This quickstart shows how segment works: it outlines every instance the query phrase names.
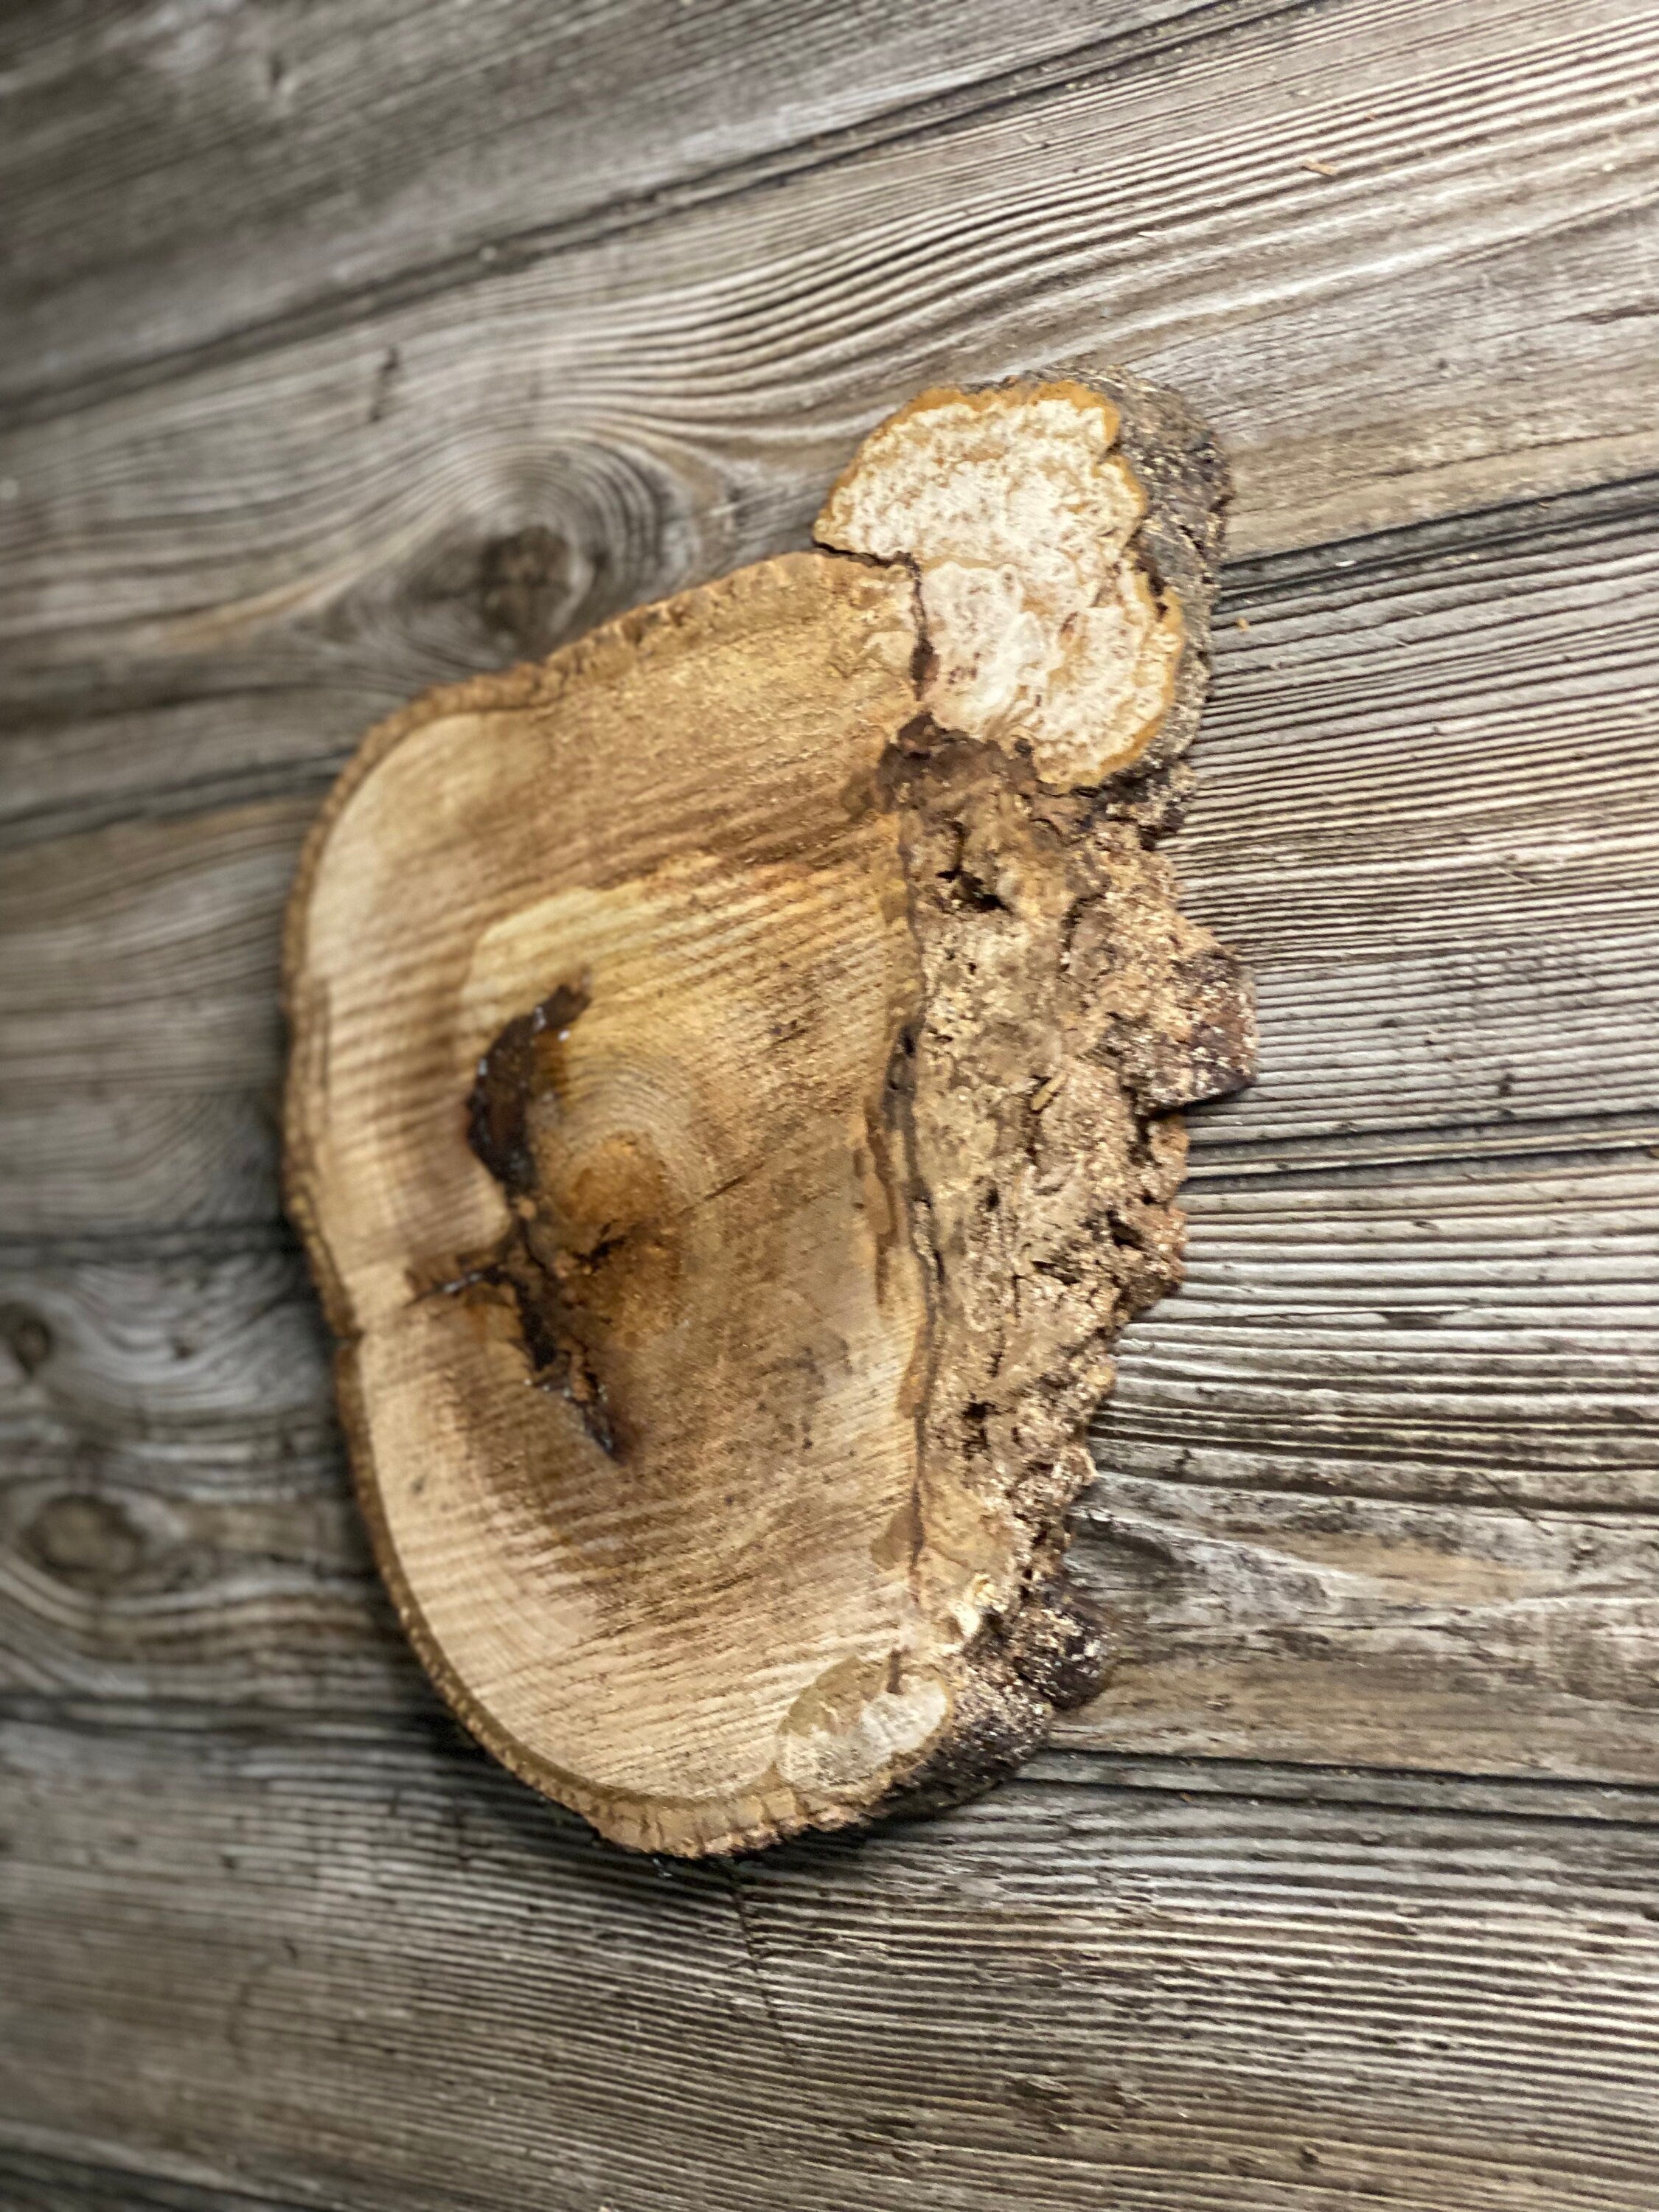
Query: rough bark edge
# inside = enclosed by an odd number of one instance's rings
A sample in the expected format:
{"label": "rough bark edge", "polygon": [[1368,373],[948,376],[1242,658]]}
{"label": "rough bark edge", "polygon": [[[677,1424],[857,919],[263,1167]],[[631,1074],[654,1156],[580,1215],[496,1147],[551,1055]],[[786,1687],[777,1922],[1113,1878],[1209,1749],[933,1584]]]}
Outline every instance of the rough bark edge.
{"label": "rough bark edge", "polygon": [[[1131,827],[1146,851],[1178,825],[1194,781],[1186,757],[1196,735],[1212,672],[1211,623],[1232,478],[1214,435],[1179,395],[1091,356],[1008,377],[1003,389],[1051,388],[1072,381],[1107,398],[1119,412],[1118,445],[1146,492],[1148,510],[1129,547],[1160,594],[1171,593],[1182,606],[1184,636],[1171,696],[1157,733],[1139,755],[1090,793],[1097,820]],[[1041,1530],[1032,1540],[1024,1586],[1013,1605],[988,1624],[948,1668],[953,1705],[945,1733],[895,1775],[891,1789],[860,1821],[926,1814],[975,1796],[1018,1769],[1045,1738],[1056,1712],[1085,1704],[1102,1687],[1112,1664],[1109,1623],[1065,1571],[1070,1511],[1097,1472],[1086,1445],[1087,1428],[1109,1384],[1076,1425],[1068,1449],[1055,1455]],[[1231,1002],[1224,1038],[1207,1054],[1188,1039],[1183,1079],[1160,1100],[1154,1084],[1124,1079],[1142,1119],[1176,1120],[1172,1107],[1237,1089],[1253,1074],[1256,1040],[1251,992],[1242,967],[1210,939],[1231,973],[1214,996]],[[1174,1032],[1188,1010],[1172,999],[1165,1007]],[[1177,1256],[1184,1220],[1172,1206]],[[1171,917],[1179,921],[1172,884],[1166,898]]]}
{"label": "rough bark edge", "polygon": [[1125,815],[1145,823],[1149,842],[1176,829],[1193,780],[1185,758],[1196,738],[1212,675],[1212,622],[1233,479],[1225,456],[1211,430],[1181,395],[1091,355],[1059,362],[1049,375],[1071,377],[1103,392],[1120,410],[1119,445],[1148,495],[1148,512],[1134,542],[1158,586],[1173,592],[1182,607],[1186,634],[1174,695],[1159,732],[1141,757],[1105,787],[1118,797]]}

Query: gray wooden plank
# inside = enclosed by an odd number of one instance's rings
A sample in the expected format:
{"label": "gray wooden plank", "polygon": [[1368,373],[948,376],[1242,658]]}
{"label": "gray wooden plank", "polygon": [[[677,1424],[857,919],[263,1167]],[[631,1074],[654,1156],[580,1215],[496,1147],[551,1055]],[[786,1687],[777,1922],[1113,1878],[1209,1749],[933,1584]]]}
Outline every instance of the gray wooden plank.
{"label": "gray wooden plank", "polygon": [[[1504,0],[1207,11],[1190,46],[1042,82],[975,88],[984,10],[891,111],[892,12],[840,98],[841,143],[793,149],[799,125],[709,171],[675,117],[567,179],[525,153],[563,91],[500,82],[501,144],[428,131],[447,253],[532,204],[477,282],[410,254],[426,186],[381,167],[361,111],[332,168],[311,130],[347,92],[286,70],[299,137],[227,96],[288,41],[313,70],[339,58],[284,1],[128,19],[97,2],[72,35],[121,47],[109,82],[36,108],[68,187],[27,241],[43,321],[18,360],[41,417],[0,461],[10,823],[0,988],[15,1081],[0,1118],[0,1196],[17,1267],[0,1302],[0,1658],[12,1713],[0,1759],[8,1974],[0,1979],[0,2126],[19,2185],[205,2212],[256,2198],[362,2207],[1032,2206],[1227,2212],[1380,2199],[1430,2212],[1601,2212],[1654,2201],[1652,1794],[1588,1784],[1655,1777],[1652,1425],[1652,701],[1640,491],[1538,521],[1380,545],[1356,533],[1655,466],[1652,172],[1659,8]],[[995,370],[1099,336],[1207,404],[1241,454],[1238,599],[1186,862],[1195,902],[1262,966],[1267,1080],[1200,1128],[1193,1285],[1131,1339],[1079,1553],[1126,1638],[1119,1676],[1033,1778],[942,1825],[723,1870],[628,1866],[456,1743],[385,1617],[343,1491],[312,1308],[270,1219],[275,910],[319,773],[378,707],[799,534],[826,467],[866,421],[926,375]],[[1341,1760],[1583,1777],[1535,1788],[1328,1771]],[[201,206],[251,249],[196,266],[180,186],[222,175]],[[465,107],[530,19],[487,0]],[[404,142],[443,55],[410,23]],[[692,189],[652,208],[615,199],[659,155]],[[600,52],[638,13],[621,3],[561,23]],[[132,203],[76,217],[77,160]],[[366,259],[317,278],[317,224]],[[721,11],[697,9],[684,35],[706,58]],[[732,24],[799,19],[744,0]]]}
{"label": "gray wooden plank", "polygon": [[1192,38],[1283,7],[1285,0],[1055,0],[1017,19],[981,0],[914,0],[902,9],[787,0],[621,0],[550,9],[529,1],[350,0],[322,11],[288,0],[229,9],[199,3],[137,14],[118,1],[26,0],[7,10],[0,91],[0,194],[9,213],[3,299],[10,330],[0,391],[50,385],[53,404],[94,378],[304,314],[350,315],[388,289],[454,290],[493,265],[637,225],[693,197],[724,196],[989,106],[1028,105],[1079,76],[1109,80]]}
{"label": "gray wooden plank", "polygon": [[335,1431],[325,1337],[292,1249],[15,1270],[0,1292],[0,1681],[12,1690],[211,1700],[252,1706],[395,1711],[432,1703],[374,1574]]}
{"label": "gray wooden plank", "polygon": [[[189,774],[214,775],[226,695],[249,701],[230,766],[289,757],[307,721],[337,751],[360,717],[365,682],[385,701],[793,541],[860,429],[928,379],[992,374],[1095,345],[1180,385],[1212,416],[1237,460],[1237,548],[1277,549],[1637,472],[1659,461],[1655,359],[1640,307],[1653,289],[1652,173],[1659,148],[1659,5],[1589,0],[1567,15],[1535,0],[1498,0],[1450,18],[1430,0],[1354,0],[1243,24],[1169,68],[1055,89],[1032,110],[982,115],[482,281],[465,292],[386,308],[27,428],[0,450],[0,635],[10,698],[38,718],[34,744],[49,759],[119,742],[122,724],[165,702]],[[308,701],[283,697],[305,665]]]}
{"label": "gray wooden plank", "polygon": [[[1120,1668],[1097,1704],[1061,1725],[1066,1744],[1285,1759],[1659,1782],[1659,1473],[1652,1284],[1659,1269],[1659,1183],[1645,1155],[1253,1179],[1194,1191],[1191,1281],[1125,1338],[1119,1389],[1097,1437],[1103,1477],[1081,1509],[1074,1562],[1117,1624]],[[14,1346],[0,1412],[0,1684],[33,1693],[393,1712],[430,1704],[371,1575],[332,1432],[325,1346],[294,1253],[273,1249],[100,1258],[92,1255],[0,1272],[0,1332]]]}
{"label": "gray wooden plank", "polygon": [[38,2157],[55,2150],[220,2189],[355,2208],[788,2212],[806,2203],[959,2212],[1017,2203],[1036,2212],[1281,2212],[1358,2200],[1443,2212],[1638,2212],[1659,2183],[1651,2112],[1659,2052],[1652,1796],[1512,1790],[1496,1801],[1419,1784],[1418,1805],[1274,1773],[1064,1766],[936,1823],[787,1850],[738,1866],[665,1867],[616,1855],[443,1735],[191,1728],[137,1735],[87,1721],[8,1723],[0,1741],[9,1852],[0,1866],[11,1969],[0,1992],[0,2133]]}
{"label": "gray wooden plank", "polygon": [[270,1084],[281,1066],[282,1034],[276,992],[281,914],[314,801],[293,798],[234,808],[179,822],[125,824],[87,836],[32,848],[13,860],[0,886],[0,933],[10,961],[0,1020],[8,1103],[21,1107],[32,1100],[43,1123],[50,1097],[107,1091],[118,1068],[120,1085],[130,1091],[243,1091]]}
{"label": "gray wooden plank", "polygon": [[[1536,803],[1547,794],[1554,748],[1527,714],[1540,678],[1582,725],[1610,714],[1625,724],[1650,708],[1653,677],[1646,642],[1659,599],[1659,539],[1653,478],[1552,499],[1514,503],[1274,558],[1232,560],[1225,569],[1205,757],[1227,772],[1235,751],[1255,772],[1280,772],[1287,747],[1369,744],[1382,757],[1406,740],[1421,748],[1442,723],[1439,757],[1414,761],[1405,799],[1492,770],[1493,716],[1514,714]],[[433,680],[496,666],[513,641],[489,630],[479,609],[503,605],[465,570],[435,599],[416,570],[373,602],[336,611],[325,628],[302,623],[246,667],[231,640],[174,658],[165,682],[125,683],[29,661],[40,641],[17,636],[0,670],[0,841],[14,844],[139,814],[186,811],[320,786],[368,726]],[[592,558],[623,575],[631,566],[627,514],[600,516]],[[444,659],[428,652],[418,626],[439,603],[451,623]],[[1624,755],[1599,767],[1605,781]]]}
{"label": "gray wooden plank", "polygon": [[1659,1323],[1659,1178],[1645,1147],[1621,1155],[1437,1163],[1363,1172],[1340,1169],[1199,1185],[1188,1193],[1191,1243],[1187,1283],[1164,1320],[1150,1315],[1123,1333],[1121,1384],[1098,1432],[1109,1464],[1146,1478],[1434,1504],[1457,1499],[1547,1507],[1592,1502],[1613,1510],[1658,1502],[1659,1458],[1648,1415]]}
{"label": "gray wooden plank", "polygon": [[1498,1127],[1511,1143],[1528,1128],[1589,1113],[1651,1128],[1654,952],[1643,917],[1659,817],[1644,761],[1659,731],[1659,686],[1652,653],[1659,551],[1647,483],[1587,498],[1502,511],[1233,568],[1218,638],[1217,678],[1199,752],[1200,793],[1174,852],[1194,910],[1246,952],[1259,978],[1264,1040],[1261,1079],[1249,1093],[1194,1121],[1200,1168],[1301,1158],[1332,1133]]}
{"label": "gray wooden plank", "polygon": [[71,1091],[46,1109],[37,1094],[0,1103],[0,1234],[27,1237],[78,1230],[107,1238],[184,1225],[197,1230],[276,1218],[278,1212],[278,1108],[274,1081],[252,1087],[196,1091],[120,1085]]}

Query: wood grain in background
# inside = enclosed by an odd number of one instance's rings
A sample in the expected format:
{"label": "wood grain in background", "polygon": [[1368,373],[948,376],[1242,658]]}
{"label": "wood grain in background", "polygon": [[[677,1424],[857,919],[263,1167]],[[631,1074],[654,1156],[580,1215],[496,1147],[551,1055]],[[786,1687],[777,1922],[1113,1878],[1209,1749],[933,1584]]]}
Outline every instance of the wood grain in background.
{"label": "wood grain in background", "polygon": [[283,2203],[263,2195],[257,2197],[243,2189],[218,2190],[138,2172],[117,2166],[100,2166],[83,2158],[44,2155],[21,2149],[0,2148],[0,2185],[9,2212],[301,2212],[291,2199]]}
{"label": "wood grain in background", "polygon": [[509,258],[544,258],[586,236],[624,233],[696,199],[726,197],[988,107],[1031,106],[1061,82],[1158,60],[1218,27],[1285,13],[1286,0],[1055,1],[1019,20],[1000,9],[914,0],[901,11],[782,0],[705,0],[666,9],[656,0],[606,0],[556,11],[525,1],[362,1],[323,15],[296,0],[135,12],[113,0],[67,12],[57,0],[24,0],[7,12],[8,70],[0,82],[0,191],[12,212],[7,285],[18,319],[7,386],[49,362],[56,376],[36,402],[55,412],[64,392],[219,343],[264,340],[286,319],[356,319],[371,298],[459,290]]}
{"label": "wood grain in background", "polygon": [[0,1891],[15,1907],[0,2081],[20,2147],[271,2197],[404,2212],[495,2204],[744,2212],[817,2202],[877,2212],[1001,2204],[1073,2212],[1109,2202],[1158,2212],[1318,2212],[1346,2198],[1434,2212],[1638,2212],[1659,2183],[1648,2058],[1658,2033],[1651,1794],[1419,1784],[1413,1802],[1387,1781],[1162,1761],[1071,1764],[1063,1780],[1040,1773],[942,1821],[696,1870],[618,1856],[448,1737],[447,1727],[286,1731],[195,1722],[137,1731],[87,1712],[8,1725],[1,1737],[12,1840]]}
{"label": "wood grain in background", "polygon": [[1638,473],[1655,465],[1649,204],[1659,144],[1659,7],[1484,5],[1451,18],[1431,0],[1356,0],[1243,21],[1207,11],[1215,34],[1160,64],[1062,84],[1030,111],[1000,107],[446,293],[362,313],[228,358],[181,363],[140,390],[63,409],[0,440],[0,573],[8,782],[58,805],[65,779],[101,799],[337,760],[367,720],[425,684],[548,646],[604,614],[800,540],[824,484],[866,428],[923,381],[985,375],[1103,343],[1131,366],[1178,384],[1218,425],[1238,467],[1235,552],[1271,550]]}
{"label": "wood grain in background", "polygon": [[[1227,2212],[1370,2199],[1432,2212],[1633,2212],[1655,2198],[1653,1290],[1659,1279],[1654,650],[1659,9],[1642,0],[1358,0],[1000,10],[764,5],[454,6],[126,9],[33,0],[6,23],[7,340],[0,403],[0,1705],[8,1713],[1,2196],[22,2206],[731,2208],[833,2203]],[[275,924],[299,835],[360,728],[426,684],[547,647],[607,611],[793,543],[855,435],[910,389],[1098,344],[1188,390],[1234,449],[1242,487],[1199,801],[1177,851],[1194,908],[1258,964],[1265,1074],[1254,1093],[1195,1121],[1191,1285],[1127,1337],[1078,1557],[1122,1624],[1125,1666],[1030,1777],[943,1824],[671,1876],[610,1857],[458,1741],[388,1620],[344,1490],[316,1319],[275,1205]]]}

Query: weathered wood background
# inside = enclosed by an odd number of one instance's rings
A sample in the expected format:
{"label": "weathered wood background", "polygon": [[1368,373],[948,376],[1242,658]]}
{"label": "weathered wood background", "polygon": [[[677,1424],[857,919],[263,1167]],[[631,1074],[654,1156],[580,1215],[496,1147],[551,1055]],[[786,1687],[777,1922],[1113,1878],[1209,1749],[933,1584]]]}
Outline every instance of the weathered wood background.
{"label": "weathered wood background", "polygon": [[[0,2145],[5,2206],[480,2212],[1652,2212],[1659,2184],[1659,0],[13,0],[1,25],[3,739],[0,743]],[[872,419],[915,387],[1098,344],[1193,395],[1231,447],[1241,484],[1201,801],[1176,849],[1196,907],[1260,971],[1264,1079],[1196,1129],[1192,1283],[1128,1339],[1079,1553],[1125,1624],[1122,1671],[1026,1777],[948,1820],[721,1868],[629,1862],[495,1771],[435,1709],[370,1577],[341,1470],[317,1319],[276,1199],[276,921],[301,832],[362,726],[428,682],[543,650],[603,614],[799,540],[827,475]]]}

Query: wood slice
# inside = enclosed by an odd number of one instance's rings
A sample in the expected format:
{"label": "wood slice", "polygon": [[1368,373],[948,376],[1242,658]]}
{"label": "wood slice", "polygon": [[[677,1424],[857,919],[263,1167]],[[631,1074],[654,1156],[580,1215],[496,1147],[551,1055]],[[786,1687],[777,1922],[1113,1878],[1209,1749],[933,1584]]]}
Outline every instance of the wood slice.
{"label": "wood slice", "polygon": [[733,1850],[964,1796],[1026,1755],[1060,1706],[1098,1687],[1109,1639],[1063,1578],[1067,1510],[1091,1473],[1083,1427],[1110,1382],[1115,1332],[1179,1279],[1182,1105],[1247,1080],[1255,1043],[1247,986],[1234,957],[1182,916],[1154,840],[1176,817],[1203,687],[1224,467],[1178,403],[1117,371],[1085,367],[1058,378],[925,394],[872,434],[828,499],[815,550],[783,556],[613,623],[544,663],[430,696],[371,734],[331,796],[302,860],[287,943],[289,1194],[337,1339],[339,1397],[380,1563],[423,1662],[466,1723],[515,1771],[627,1845],[685,1854]]}

